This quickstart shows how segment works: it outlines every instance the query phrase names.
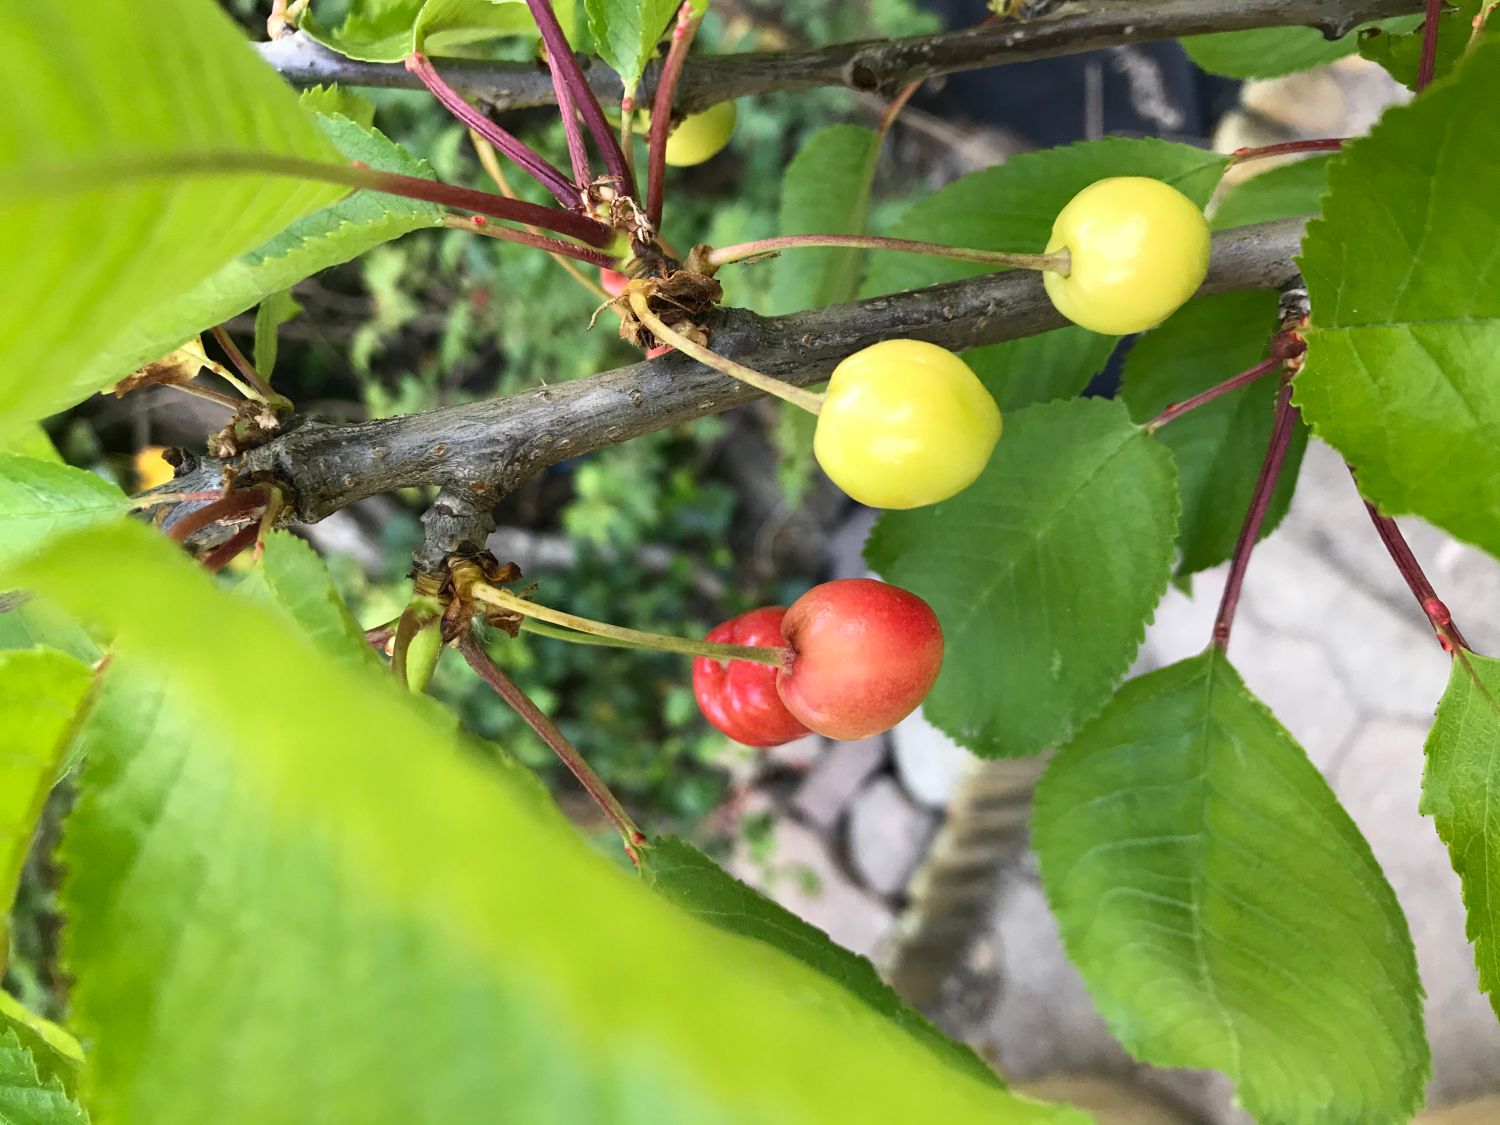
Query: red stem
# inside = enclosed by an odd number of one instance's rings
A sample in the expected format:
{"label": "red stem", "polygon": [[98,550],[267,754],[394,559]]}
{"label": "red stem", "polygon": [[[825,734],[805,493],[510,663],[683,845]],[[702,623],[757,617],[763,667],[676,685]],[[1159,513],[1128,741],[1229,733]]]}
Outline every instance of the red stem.
{"label": "red stem", "polygon": [[1433,628],[1444,650],[1451,652],[1455,644],[1465,649],[1471,648],[1427,577],[1394,520],[1381,514],[1375,506],[1366,500],[1365,507],[1386,549]]}
{"label": "red stem", "polygon": [[552,254],[574,259],[604,268],[614,268],[618,263],[617,259],[599,250],[508,227],[490,226],[482,215],[466,218],[458,216],[448,216],[445,225],[452,229],[458,229],[488,237],[534,247]]}
{"label": "red stem", "polygon": [[230,492],[222,498],[199,508],[173,523],[167,530],[167,536],[175,542],[184,543],[195,533],[221,520],[243,518],[264,505],[266,501],[264,486],[252,486]]}
{"label": "red stem", "polygon": [[588,83],[548,0],[526,0],[537,24],[547,51],[549,64],[566,124],[568,110],[564,98],[564,89],[582,117],[610,175],[618,180],[621,192],[632,197],[636,195],[636,186],[618,140],[606,119],[599,101]]}
{"label": "red stem", "polygon": [[470,665],[532,729],[573,774],[623,839],[627,854],[638,863],[636,848],[647,843],[647,838],[638,828],[608,787],[555,725],[524,692],[493,660],[470,631],[465,630],[459,641],[459,650]]}
{"label": "red stem", "polygon": [[647,218],[653,229],[659,229],[663,212],[666,144],[671,125],[671,113],[677,85],[684,67],[688,51],[700,21],[694,18],[691,0],[686,0],[679,9],[671,40],[654,96],[651,123],[648,139],[648,175]]}
{"label": "red stem", "polygon": [[1213,627],[1212,644],[1221,649],[1226,648],[1252,550],[1257,540],[1299,416],[1299,410],[1291,401],[1292,386],[1289,380],[1280,387],[1272,433],[1248,511],[1235,548],[1233,558]]}
{"label": "red stem", "polygon": [[253,523],[238,530],[233,536],[204,555],[200,561],[209,572],[216,573],[255,542],[259,531],[258,525]]}
{"label": "red stem", "polygon": [[278,396],[234,342],[224,325],[220,325],[212,328],[212,334],[232,364],[249,385],[268,400]]}
{"label": "red stem", "polygon": [[518,138],[475,108],[445,81],[426,57],[419,52],[415,52],[405,60],[406,68],[417,76],[430,92],[457,118],[526,171],[552,194],[561,205],[571,210],[578,206],[580,199],[579,189],[572,184],[564,174]]}
{"label": "red stem", "polygon": [[1233,391],[1277,370],[1282,364],[1281,358],[1271,357],[1240,373],[1181,402],[1171,403],[1146,425],[1147,432],[1154,432],[1162,426],[1196,408]]}
{"label": "red stem", "polygon": [[1285,142],[1261,147],[1237,149],[1231,155],[1231,161],[1237,163],[1258,158],[1282,155],[1340,151],[1345,142],[1344,138],[1328,138]]}
{"label": "red stem", "polygon": [[1438,38],[1439,20],[1445,0],[1427,0],[1420,60],[1415,90],[1420,94],[1431,82],[1435,73]]}

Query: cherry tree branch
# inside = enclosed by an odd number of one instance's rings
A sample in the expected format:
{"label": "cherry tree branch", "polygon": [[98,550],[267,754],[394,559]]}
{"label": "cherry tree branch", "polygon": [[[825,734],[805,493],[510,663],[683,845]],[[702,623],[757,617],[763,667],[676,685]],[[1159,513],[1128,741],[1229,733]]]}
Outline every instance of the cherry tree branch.
{"label": "cherry tree branch", "polygon": [[[432,543],[482,541],[490,511],[504,495],[557,462],[752,401],[762,393],[678,353],[562,384],[546,386],[508,396],[429,412],[345,425],[304,418],[273,440],[240,456],[232,466],[244,479],[274,479],[289,495],[284,522],[313,523],[360,499],[410,486],[442,486],[427,529]],[[710,341],[716,352],[801,387],[822,381],[841,358],[882,339],[908,336],[960,350],[1046,332],[1066,324],[1048,300],[1038,274],[1011,271],[769,319],[736,308],[717,311]],[[1305,220],[1295,218],[1217,233],[1204,293],[1280,287],[1293,277]],[[159,490],[163,495],[221,489],[226,463],[206,458]],[[167,523],[186,517],[194,505],[183,504]]]}
{"label": "cherry tree branch", "polygon": [[[1022,21],[1007,21],[933,35],[847,43],[811,49],[696,58],[683,77],[675,101],[678,113],[692,113],[727,99],[775,91],[835,86],[889,95],[913,81],[966,70],[1196,34],[1284,26],[1309,26],[1335,38],[1368,21],[1423,11],[1422,0],[1080,0],[1051,16]],[[397,64],[364,63],[342,58],[299,32],[256,46],[264,58],[297,85],[337,82],[350,85],[411,86],[416,79]],[[527,64],[445,60],[444,75],[458,91],[484,99],[499,110],[551,104],[555,98],[549,74]],[[596,60],[581,60],[584,76],[601,98],[618,101],[623,92],[617,76]],[[648,69],[637,96],[638,104],[651,96],[660,72],[660,62]]]}

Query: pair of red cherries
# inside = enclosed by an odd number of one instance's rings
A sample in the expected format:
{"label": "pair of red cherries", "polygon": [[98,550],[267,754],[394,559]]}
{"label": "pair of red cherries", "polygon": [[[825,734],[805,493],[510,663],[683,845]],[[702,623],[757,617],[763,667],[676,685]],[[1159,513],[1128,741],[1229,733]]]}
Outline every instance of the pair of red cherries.
{"label": "pair of red cherries", "polygon": [[843,741],[869,737],[892,727],[916,708],[936,681],[943,655],[943,634],[935,614],[924,600],[901,588],[871,579],[848,579],[817,585],[787,608],[763,606],[716,626],[706,637],[711,642],[784,648],[787,656],[780,667],[743,660],[694,659],[693,691],[704,716],[720,731],[746,746],[770,747],[794,740],[812,732]]}

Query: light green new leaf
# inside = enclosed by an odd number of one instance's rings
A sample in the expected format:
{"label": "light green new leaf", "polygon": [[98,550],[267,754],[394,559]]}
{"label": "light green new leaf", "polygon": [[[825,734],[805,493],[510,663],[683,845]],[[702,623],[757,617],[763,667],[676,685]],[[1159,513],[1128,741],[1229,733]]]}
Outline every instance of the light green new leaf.
{"label": "light green new leaf", "polygon": [[[1281,27],[1208,34],[1182,38],[1180,42],[1194,62],[1204,70],[1229,77],[1245,79],[1274,77],[1326,64],[1355,53],[1360,43],[1360,31],[1356,30],[1336,40],[1329,40],[1317,29],[1302,27]],[[1397,17],[1371,26],[1396,31],[1409,30],[1413,25],[1414,17]]]}
{"label": "light green new leaf", "polygon": [[7,992],[0,991],[0,1034],[7,1032],[14,1034],[21,1046],[30,1052],[40,1078],[46,1085],[60,1085],[69,1097],[76,1097],[78,1080],[85,1061],[81,1046],[71,1034],[54,1022],[32,1012]]}
{"label": "light green new leaf", "polygon": [[339,155],[297,105],[295,96],[259,58],[213,0],[159,0],[146,18],[129,4],[0,3],[0,43],[5,43],[6,63],[0,76],[0,286],[0,436],[90,395],[158,354],[141,354],[138,325],[170,305],[223,265],[308,212],[339,197],[344,189],[282,177],[248,174],[172,174],[164,169],[225,154],[338,161]]}
{"label": "light green new leaf", "polygon": [[[143,319],[129,345],[131,350],[112,359],[112,364],[129,370],[168,351],[193,333],[223,322],[317,272],[349,260],[382,243],[419,229],[441,226],[443,210],[435,204],[361,190],[299,220],[264,243],[233,260],[169,305],[164,305]],[[432,178],[431,169],[375,130],[366,129],[343,117],[318,117],[318,124],[347,160],[361,160],[375,170]]]}
{"label": "light green new leaf", "polygon": [[1211,223],[1217,231],[1280,219],[1317,214],[1326,188],[1328,157],[1320,155],[1305,158],[1269,169],[1237,185],[1226,194],[1213,213]]}
{"label": "light green new leaf", "polygon": [[44,648],[55,649],[90,664],[95,663],[102,654],[97,644],[79,624],[56,607],[24,592],[12,591],[0,594],[0,650]]}
{"label": "light green new leaf", "polygon": [[269,295],[260,304],[255,315],[253,363],[257,372],[266,380],[270,380],[273,375],[279,351],[279,328],[301,311],[301,306],[293,297],[290,289],[283,289]]}
{"label": "light green new leaf", "polygon": [[1429,1062],[1413,947],[1402,912],[1368,846],[1312,763],[1216,649],[1131,682],[1049,765],[1034,798],[1033,836],[1046,892],[1067,949],[1110,1029],[1136,1057],[1162,1067],[1214,1067],[1234,1080],[1238,1101],[1263,1125],[1372,1125],[1405,1122],[1422,1103]]}
{"label": "light green new leaf", "polygon": [[1500,208],[1500,163],[1489,155],[1500,143],[1500,118],[1492,111],[1500,96],[1500,38],[1491,37],[1475,49],[1457,72],[1406,106],[1390,109],[1368,137],[1352,142],[1330,166],[1323,217],[1309,225],[1301,265],[1310,293],[1313,320],[1306,368],[1296,380],[1295,396],[1311,426],[1357,468],[1361,489],[1388,514],[1415,513],[1494,554],[1500,554],[1500,316]]}
{"label": "light green new leaf", "polygon": [[[299,27],[315,40],[352,59],[379,62],[398,62],[418,50],[437,55],[460,53],[463,48],[493,38],[537,32],[525,0],[353,0],[338,27],[330,27],[316,18],[319,6],[302,17]],[[570,5],[561,4],[557,12],[566,32]]]}
{"label": "light green new leaf", "polygon": [[70,726],[89,691],[93,676],[88,666],[64,654],[46,649],[0,651],[0,953],[4,953],[6,925],[22,867],[48,794],[57,777]]}
{"label": "light green new leaf", "polygon": [[[1172,451],[1177,467],[1182,509],[1178,535],[1178,577],[1209,568],[1230,558],[1253,493],[1272,428],[1280,378],[1274,373],[1180,416],[1158,431],[1157,438]],[[1271,291],[1227,293],[1191,301],[1160,327],[1141,337],[1126,359],[1122,395],[1136,421],[1146,423],[1168,405],[1203,391],[1265,359],[1268,340],[1277,327],[1277,295]],[[1262,538],[1273,531],[1289,507],[1306,442],[1306,427],[1299,425],[1292,436],[1283,470],[1261,530]]]}
{"label": "light green new leaf", "polygon": [[[1154,177],[1172,184],[1200,205],[1206,205],[1227,165],[1225,157],[1188,146],[1153,140],[1110,138],[1015,157],[1000,165],[963,177],[912,207],[885,235],[988,250],[1038,252],[1044,249],[1057,214],[1077,192],[1102,177],[1135,175]],[[1004,410],[1076,394],[1101,370],[1116,342],[1114,337],[1102,336],[1075,326],[971,351],[965,357]],[[863,291],[868,295],[884,294],[994,272],[994,268],[921,255],[876,253]]]}
{"label": "light green new leaf", "polygon": [[24,555],[55,532],[106,522],[123,516],[128,509],[128,499],[118,487],[95,474],[62,464],[9,454],[0,454],[0,565]]}
{"label": "light green new leaf", "polygon": [[866,561],[885,579],[911,590],[932,604],[944,631],[946,647],[942,672],[923,706],[926,717],[956,741],[984,757],[1028,755],[1066,738],[1100,708],[1131,663],[1171,573],[1178,504],[1172,455],[1130,421],[1122,402],[1098,399],[1077,399],[1029,407],[1011,414],[988,467],[971,487],[939,505],[882,514],[865,547]]}
{"label": "light green new leaf", "polygon": [[918,1012],[909,1006],[879,976],[869,960],[837,945],[823,932],[736,878],[691,845],[675,837],[661,837],[640,851],[640,873],[647,885],[682,908],[725,931],[769,944],[835,981],[908,1032],[951,1066],[991,1084],[1001,1084],[993,1070],[970,1048],[949,1038]]}
{"label": "light green new leaf", "polygon": [[375,105],[369,98],[346,87],[336,85],[317,85],[303,90],[298,101],[307,112],[325,117],[346,117],[365,129],[374,129]]}
{"label": "light green new leaf", "polygon": [[57,1082],[39,1076],[35,1060],[13,1031],[0,1032],[0,1125],[87,1125],[89,1117],[69,1096]]}
{"label": "light green new leaf", "polygon": [[[1362,56],[1383,66],[1390,74],[1409,88],[1415,89],[1419,74],[1426,20],[1412,30],[1388,32],[1375,29],[1360,37],[1358,48]],[[1440,11],[1433,74],[1438,77],[1445,75],[1456,65],[1467,49],[1473,35],[1473,22],[1486,0],[1447,0]]]}
{"label": "light green new leaf", "polygon": [[625,88],[630,91],[636,87],[647,63],[653,57],[657,45],[667,31],[680,5],[680,0],[585,0],[589,28],[599,55],[621,78]]}
{"label": "light green new leaf", "polygon": [[29,424],[17,429],[9,439],[0,444],[0,454],[14,454],[37,460],[60,464],[65,463],[52,440],[40,424]]}
{"label": "light green new leaf", "polygon": [[1435,723],[1426,742],[1421,812],[1432,817],[1462,883],[1467,919],[1466,932],[1474,947],[1480,987],[1489,994],[1492,1006],[1500,1015],[1500,884],[1500,767],[1500,661],[1468,652],[1453,661],[1449,685],[1438,707]]}
{"label": "light green new leaf", "polygon": [[[816,132],[788,166],[782,188],[777,235],[821,233],[860,235],[866,233],[874,162],[878,153],[878,139],[870,129],[852,125],[833,125]],[[857,294],[865,252],[850,249],[818,248],[786,250],[772,265],[772,301],[766,312],[777,315],[849,301]]]}
{"label": "light green new leaf", "polygon": [[266,611],[230,597],[150,529],[128,522],[87,539],[88,550],[112,562],[104,580],[78,540],[63,540],[0,579],[33,587],[119,633],[119,650],[84,734],[89,766],[63,845],[73,1014],[92,1051],[86,1081],[92,1109],[113,1125],[275,1125],[399,1121],[407,1125],[567,1122],[571,1125],[816,1125],[843,1120],[943,1121],[947,1125],[1080,1121],[959,1074],[837,985],[762,943],[732,937],[679,911],[590,849],[562,819],[424,720],[391,681],[330,660]]}

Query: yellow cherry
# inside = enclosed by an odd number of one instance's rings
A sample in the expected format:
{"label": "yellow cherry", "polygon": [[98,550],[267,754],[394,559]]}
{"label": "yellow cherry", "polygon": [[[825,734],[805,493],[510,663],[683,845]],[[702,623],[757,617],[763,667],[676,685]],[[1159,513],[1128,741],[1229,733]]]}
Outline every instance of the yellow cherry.
{"label": "yellow cherry", "polygon": [[844,359],[832,373],[815,431],[813,453],[832,481],[857,501],[878,508],[903,509],[932,504],[951,497],[973,482],[985,467],[1001,432],[1001,412],[983,384],[957,355],[941,347],[920,341],[902,339],[879,342]]}
{"label": "yellow cherry", "polygon": [[737,110],[733,100],[719,103],[700,113],[687,116],[669,133],[665,149],[665,160],[668,165],[682,167],[700,164],[710,159],[726,147],[736,124]]}
{"label": "yellow cherry", "polygon": [[1201,209],[1179,191],[1158,180],[1142,177],[1117,177],[1100,180],[1078,193],[1057,216],[1046,252],[1067,249],[1071,263],[1067,275],[1044,272],[1044,285],[1056,309],[1071,321],[1100,334],[1125,335],[1153,327],[1171,315],[1197,291],[1207,274],[1211,240],[1209,228]]}

